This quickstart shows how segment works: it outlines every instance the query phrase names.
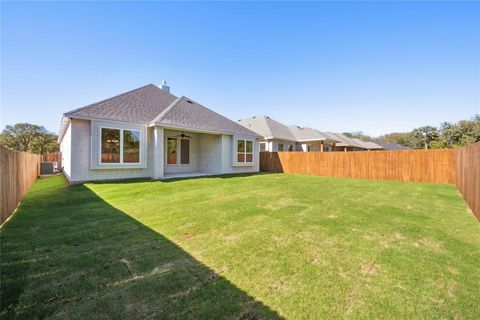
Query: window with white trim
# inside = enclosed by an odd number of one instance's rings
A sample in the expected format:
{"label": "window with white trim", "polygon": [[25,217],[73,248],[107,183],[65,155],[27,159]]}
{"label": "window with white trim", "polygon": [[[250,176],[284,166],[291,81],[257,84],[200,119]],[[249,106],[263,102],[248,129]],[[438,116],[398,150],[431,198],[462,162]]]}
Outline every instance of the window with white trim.
{"label": "window with white trim", "polygon": [[266,149],[266,142],[260,142],[260,151],[266,151],[267,147]]}
{"label": "window with white trim", "polygon": [[185,139],[172,137],[167,139],[167,165],[186,165],[190,164],[190,139]]}
{"label": "window with white trim", "polygon": [[252,163],[253,161],[253,140],[252,140],[241,139],[237,140],[237,149],[236,151],[237,163]]}
{"label": "window with white trim", "polygon": [[136,130],[119,129],[102,127],[100,130],[100,164],[140,164],[140,142],[141,136],[140,131]]}

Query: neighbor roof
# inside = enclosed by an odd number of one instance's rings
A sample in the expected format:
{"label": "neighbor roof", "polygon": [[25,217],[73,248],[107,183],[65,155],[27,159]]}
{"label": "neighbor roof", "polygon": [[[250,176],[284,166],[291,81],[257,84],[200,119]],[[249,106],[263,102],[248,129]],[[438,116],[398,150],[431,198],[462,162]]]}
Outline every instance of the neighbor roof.
{"label": "neighbor roof", "polygon": [[[253,136],[258,136],[256,133],[221,115],[183,96],[178,97],[150,83],[149,85],[123,93],[114,97],[73,110],[64,114],[64,119],[73,118],[101,119],[132,123],[137,123],[149,125],[154,124],[191,129],[233,134],[239,134]],[[65,129],[65,121],[63,120],[59,140]]]}
{"label": "neighbor roof", "polygon": [[379,149],[383,149],[381,146],[371,141],[364,141],[357,138],[353,138],[352,140],[356,142],[360,145],[366,149],[372,150]]}
{"label": "neighbor roof", "polygon": [[240,120],[237,122],[246,128],[255,132],[261,136],[271,140],[273,138],[278,139],[292,141],[297,141],[297,139],[286,125],[274,120],[267,116],[256,116]]}
{"label": "neighbor roof", "polygon": [[404,146],[397,144],[390,143],[379,139],[374,139],[376,140],[373,140],[376,144],[380,146],[385,150],[411,150],[412,148]]}
{"label": "neighbor roof", "polygon": [[337,146],[342,147],[349,147],[364,148],[366,147],[360,144],[356,141],[351,138],[350,138],[345,135],[340,133],[328,132],[327,135],[329,135],[338,139],[340,142],[336,144]]}
{"label": "neighbor roof", "polygon": [[319,131],[312,128],[296,126],[294,125],[290,125],[292,126],[288,126],[289,129],[294,136],[295,136],[296,140],[301,141],[326,140],[329,139]]}

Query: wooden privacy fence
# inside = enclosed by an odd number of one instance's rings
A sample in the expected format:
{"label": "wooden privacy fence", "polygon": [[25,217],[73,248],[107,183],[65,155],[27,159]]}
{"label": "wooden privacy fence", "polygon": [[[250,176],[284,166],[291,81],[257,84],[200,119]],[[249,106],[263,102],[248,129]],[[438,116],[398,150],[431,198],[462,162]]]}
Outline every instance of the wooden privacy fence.
{"label": "wooden privacy fence", "polygon": [[470,208],[480,221],[480,142],[469,145],[463,148],[457,149],[456,160],[456,184],[460,192],[468,204]]}
{"label": "wooden privacy fence", "polygon": [[353,152],[261,152],[260,171],[273,172],[281,172],[298,174],[352,178],[407,181],[445,183],[455,183],[455,165],[456,153],[455,149],[438,149],[434,150],[409,150],[387,151]]}
{"label": "wooden privacy fence", "polygon": [[359,152],[261,152],[260,161],[260,170],[264,172],[279,172],[309,175],[382,180],[394,180],[408,182],[423,182],[456,184],[471,209],[478,219],[480,219],[480,142],[463,148],[455,149],[411,150]]}
{"label": "wooden privacy fence", "polygon": [[2,223],[13,213],[21,199],[40,174],[40,155],[25,152],[21,152],[8,149],[0,145],[0,219],[0,223]]}

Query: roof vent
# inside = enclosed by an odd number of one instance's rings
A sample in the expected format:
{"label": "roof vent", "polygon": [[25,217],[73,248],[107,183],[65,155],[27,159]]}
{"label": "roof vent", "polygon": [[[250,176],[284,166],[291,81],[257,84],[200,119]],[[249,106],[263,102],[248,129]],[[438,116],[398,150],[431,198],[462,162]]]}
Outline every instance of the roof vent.
{"label": "roof vent", "polygon": [[163,90],[169,93],[170,93],[170,88],[167,84],[167,81],[165,80],[164,79],[161,83],[161,85],[159,87]]}
{"label": "roof vent", "polygon": [[188,102],[186,103],[193,104],[193,102],[189,100],[185,100]]}

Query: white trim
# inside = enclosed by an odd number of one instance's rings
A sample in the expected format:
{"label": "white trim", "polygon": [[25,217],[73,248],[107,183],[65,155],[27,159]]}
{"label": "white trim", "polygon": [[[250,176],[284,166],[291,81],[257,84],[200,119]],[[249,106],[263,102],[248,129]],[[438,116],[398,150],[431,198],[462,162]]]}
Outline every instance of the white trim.
{"label": "white trim", "polygon": [[[180,137],[176,137],[173,135],[169,135],[171,136],[166,136],[165,142],[166,140],[164,151],[165,166],[168,167],[188,167],[192,166],[191,159],[191,147],[190,140],[192,139],[185,139]],[[177,154],[176,163],[174,164],[169,164],[168,161],[168,139],[175,139],[176,141],[176,146]],[[182,164],[181,161],[182,148],[181,147],[181,140],[188,140],[189,142],[189,163],[187,164]]]}
{"label": "white trim", "polygon": [[[114,165],[115,166],[121,166],[119,167],[134,165],[138,165],[142,164],[142,153],[143,149],[142,144],[142,132],[137,129],[131,129],[121,128],[110,126],[102,125],[98,126],[99,131],[98,144],[98,167],[110,166]],[[102,163],[102,130],[105,129],[120,130],[120,162],[110,162]],[[125,131],[138,132],[139,134],[139,162],[129,162],[125,163],[123,160],[124,148],[124,143],[123,132]]]}
{"label": "white trim", "polygon": [[[164,125],[160,123],[158,124],[151,124],[148,126],[158,126],[168,130],[173,130],[188,131],[194,133],[202,133],[216,135],[223,135],[221,134],[228,135],[234,135],[234,133],[221,132],[217,131],[211,131],[199,129],[197,129],[190,127],[184,126]],[[256,136],[251,136],[254,137]]]}
{"label": "white trim", "polygon": [[[234,139],[234,166],[245,166],[245,167],[249,166],[253,166],[255,162],[255,140],[250,139],[246,138],[238,138],[238,137]],[[245,152],[244,150],[244,152],[239,152],[238,149],[238,141],[244,141]],[[239,162],[238,159],[238,154],[240,153],[244,153],[243,154],[245,158],[245,162]],[[247,141],[250,141],[252,144],[252,152],[247,152]],[[246,159],[247,154],[251,154],[252,156],[252,161],[247,163]]]}
{"label": "white trim", "polygon": [[130,122],[126,122],[110,119],[105,119],[93,117],[72,116],[71,116],[65,116],[69,119],[75,119],[86,120],[97,121],[107,123],[119,124],[127,126],[130,125],[136,125],[147,126],[147,124],[143,122],[136,122],[132,121]]}

